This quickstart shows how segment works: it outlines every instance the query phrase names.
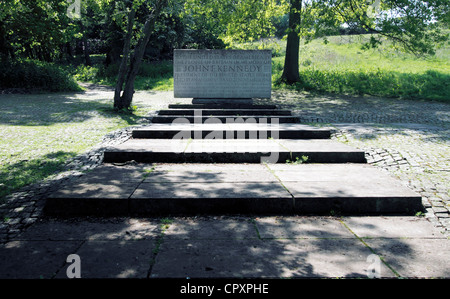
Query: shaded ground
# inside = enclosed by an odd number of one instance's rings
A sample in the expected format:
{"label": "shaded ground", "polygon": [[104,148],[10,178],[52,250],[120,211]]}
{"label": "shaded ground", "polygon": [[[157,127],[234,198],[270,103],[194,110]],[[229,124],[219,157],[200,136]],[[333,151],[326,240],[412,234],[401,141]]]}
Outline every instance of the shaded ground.
{"label": "shaded ground", "polygon": [[[54,148],[55,142],[60,142],[59,156],[70,153],[69,159],[54,173],[7,196],[0,209],[3,221],[0,226],[1,277],[34,278],[66,277],[67,255],[75,252],[82,257],[83,264],[82,277],[261,277],[300,277],[304,276],[345,277],[366,276],[372,253],[382,258],[381,269],[382,277],[450,277],[448,262],[450,221],[449,169],[449,133],[450,105],[442,103],[390,100],[392,99],[329,96],[316,96],[280,91],[273,92],[273,101],[282,108],[291,109],[306,123],[335,128],[333,138],[366,151],[368,162],[401,179],[404,184],[423,196],[423,203],[427,210],[424,217],[352,217],[348,218],[320,217],[202,217],[159,219],[44,219],[42,215],[43,199],[62,183],[100,164],[104,146],[120,143],[130,137],[131,127],[146,123],[146,116],[166,107],[170,103],[190,103],[190,99],[173,99],[173,92],[137,92],[133,102],[138,108],[137,116],[112,116],[107,111],[111,106],[112,92],[109,88],[91,87],[86,92],[74,94],[34,95],[0,95],[5,111],[0,117],[1,162],[14,164],[48,155],[47,159],[54,159],[54,151],[42,149]],[[85,147],[74,150],[71,141],[87,140]],[[26,256],[27,264],[23,262],[21,253]],[[27,155],[34,152],[34,158]]]}

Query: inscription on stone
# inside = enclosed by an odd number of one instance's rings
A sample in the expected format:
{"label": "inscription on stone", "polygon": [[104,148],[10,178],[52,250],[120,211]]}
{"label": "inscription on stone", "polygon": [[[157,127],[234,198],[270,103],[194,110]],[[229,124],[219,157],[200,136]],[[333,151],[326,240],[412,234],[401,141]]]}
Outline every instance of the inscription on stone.
{"label": "inscription on stone", "polygon": [[174,50],[174,98],[198,98],[211,99],[244,98],[271,98],[271,50]]}

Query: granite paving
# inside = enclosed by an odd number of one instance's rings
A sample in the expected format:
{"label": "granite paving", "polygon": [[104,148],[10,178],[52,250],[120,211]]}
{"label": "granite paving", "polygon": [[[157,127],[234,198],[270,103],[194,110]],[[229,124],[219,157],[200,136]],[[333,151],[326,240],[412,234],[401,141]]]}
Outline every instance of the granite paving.
{"label": "granite paving", "polygon": [[[368,97],[316,95],[286,91],[274,91],[271,103],[283,109],[291,109],[303,124],[333,128],[332,139],[365,151],[368,163],[387,175],[399,179],[403,185],[420,194],[426,212],[412,216],[372,216],[368,217],[330,216],[243,216],[138,217],[106,217],[51,218],[43,215],[44,199],[65,184],[69,184],[100,166],[106,146],[121,144],[131,137],[132,127],[109,133],[97,147],[67,162],[66,170],[48,180],[21,189],[9,196],[0,208],[3,221],[0,225],[0,278],[65,278],[70,263],[66,261],[69,254],[79,254],[81,261],[81,277],[256,277],[368,277],[404,277],[449,278],[450,197],[449,192],[449,107],[447,103],[411,101]],[[168,104],[187,104],[191,99],[174,99],[171,92],[136,92],[135,101],[151,105],[156,109],[166,109]],[[101,90],[102,95],[109,96],[113,90]],[[97,92],[94,85],[87,94]],[[147,121],[133,128],[147,126]]]}

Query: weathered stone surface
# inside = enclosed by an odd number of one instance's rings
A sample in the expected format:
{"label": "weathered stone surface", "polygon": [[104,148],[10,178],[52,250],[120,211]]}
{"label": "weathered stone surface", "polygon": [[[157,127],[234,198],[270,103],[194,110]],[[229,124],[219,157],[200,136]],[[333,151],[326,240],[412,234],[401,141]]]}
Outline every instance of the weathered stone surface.
{"label": "weathered stone surface", "polygon": [[144,181],[146,183],[174,183],[174,184],[186,182],[208,183],[223,182],[232,183],[255,182],[265,183],[270,182],[278,182],[277,178],[262,164],[163,164],[156,166],[154,171],[147,176]]}
{"label": "weathered stone surface", "polygon": [[[366,271],[368,267],[367,258],[371,253],[370,249],[365,246],[355,238],[349,239],[331,239],[279,239],[267,241],[255,239],[233,240],[217,240],[213,242],[209,240],[168,240],[163,243],[150,277],[155,278],[169,277],[174,278],[222,278],[255,277],[263,278],[286,277],[367,277]],[[393,273],[381,263],[380,267],[385,277],[394,277]]]}
{"label": "weathered stone surface", "polygon": [[[407,277],[423,277],[446,278],[450,278],[450,243],[448,239],[408,238],[399,239],[381,238],[375,238],[371,239],[367,239],[366,243],[382,257],[384,261],[390,265],[400,276]],[[385,275],[382,271],[381,275]]]}
{"label": "weathered stone surface", "polygon": [[133,160],[139,162],[164,162],[168,163],[181,162],[208,163],[212,162],[219,163],[259,163],[263,162],[276,163],[284,163],[288,160],[295,161],[297,157],[308,156],[308,162],[317,163],[366,163],[364,152],[341,143],[330,140],[291,140],[259,139],[255,140],[245,139],[207,139],[203,140],[173,139],[168,140],[160,139],[133,139],[115,147],[111,147],[103,153],[105,162],[124,162]]}
{"label": "weathered stone surface", "polygon": [[174,50],[174,98],[205,98],[212,99],[235,98],[239,99],[246,98],[271,98],[271,50]]}
{"label": "weathered stone surface", "polygon": [[429,222],[421,218],[415,217],[403,217],[399,216],[397,217],[351,217],[345,218],[344,222],[349,229],[358,236],[362,238],[416,238],[439,239],[445,239],[445,236]]}
{"label": "weathered stone surface", "polygon": [[64,263],[68,255],[74,253],[84,241],[51,241],[53,242],[27,240],[23,241],[14,240],[0,246],[0,274],[0,279],[29,279],[50,278],[54,277]]}
{"label": "weathered stone surface", "polygon": [[130,200],[130,213],[135,214],[187,214],[198,213],[202,214],[257,213],[264,213],[268,214],[277,213],[291,213],[293,210],[293,203],[291,195],[287,192],[279,182],[259,183],[260,182],[237,183],[204,183],[188,182],[186,183],[142,183],[133,194]]}
{"label": "weathered stone surface", "polygon": [[297,123],[281,123],[276,125],[256,123],[243,123],[191,124],[179,124],[155,123],[150,126],[140,128],[133,131],[133,138],[162,139],[169,139],[182,136],[186,138],[199,139],[265,139],[269,138],[292,139],[326,139],[330,138],[330,130],[325,128],[319,128]]}
{"label": "weathered stone surface", "polygon": [[[106,179],[103,183],[97,179],[89,183],[82,176],[78,180],[73,180],[72,185],[57,190],[47,200],[46,211],[52,214],[116,214],[120,215],[135,214],[184,214],[211,213],[290,214],[295,213],[306,214],[311,213],[328,214],[334,212],[353,214],[414,213],[423,209],[421,196],[403,185],[399,181],[372,167],[362,164],[331,165],[327,164],[248,164],[167,164],[126,166],[123,170],[114,165],[99,167],[98,172],[106,178],[124,178],[126,174],[137,174],[138,180],[115,184]],[[96,169],[87,175],[96,179]]]}
{"label": "weathered stone surface", "polygon": [[[80,257],[81,261],[81,278],[136,278],[146,278],[149,267],[149,259],[151,258],[155,240],[130,240],[126,242],[121,240],[111,241],[99,241],[88,240],[76,251]],[[70,265],[66,264],[55,278],[67,278],[66,269]]]}
{"label": "weathered stone surface", "polygon": [[332,238],[353,238],[355,237],[338,219],[330,217],[315,217],[311,216],[305,217],[291,216],[277,217],[258,217],[255,222],[260,236],[263,239],[279,239],[283,238],[300,239]]}

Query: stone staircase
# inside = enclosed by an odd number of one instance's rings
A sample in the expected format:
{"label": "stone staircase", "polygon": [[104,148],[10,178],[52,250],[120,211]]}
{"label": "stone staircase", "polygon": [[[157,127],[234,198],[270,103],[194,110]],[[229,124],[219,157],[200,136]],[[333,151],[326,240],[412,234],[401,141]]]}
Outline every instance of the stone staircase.
{"label": "stone staircase", "polygon": [[87,214],[128,215],[223,214],[227,213],[250,214],[412,214],[422,209],[421,197],[404,186],[397,180],[366,164],[364,152],[330,139],[330,130],[302,124],[287,110],[282,110],[273,105],[256,105],[185,104],[170,106],[153,117],[151,125],[133,131],[132,138],[118,146],[107,149],[104,153],[104,164],[54,193],[47,200],[46,213],[60,215]]}

